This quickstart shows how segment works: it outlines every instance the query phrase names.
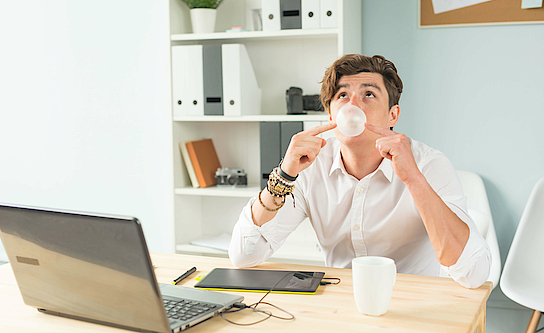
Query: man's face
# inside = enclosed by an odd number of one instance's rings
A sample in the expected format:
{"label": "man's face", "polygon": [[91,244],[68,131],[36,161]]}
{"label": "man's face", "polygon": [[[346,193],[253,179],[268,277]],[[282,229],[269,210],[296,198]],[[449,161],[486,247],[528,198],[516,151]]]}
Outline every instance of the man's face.
{"label": "man's face", "polygon": [[[384,128],[389,128],[394,126],[398,119],[399,110],[397,104],[389,109],[389,96],[384,84],[382,75],[377,73],[370,73],[365,72],[341,77],[338,83],[338,90],[331,100],[329,115],[329,121],[336,122],[336,115],[339,109],[346,104],[352,104],[360,108],[365,114],[367,119],[367,123]],[[357,137],[345,137],[336,127],[335,134],[341,142],[352,140],[360,140],[366,138],[373,138],[375,134],[367,130]]]}

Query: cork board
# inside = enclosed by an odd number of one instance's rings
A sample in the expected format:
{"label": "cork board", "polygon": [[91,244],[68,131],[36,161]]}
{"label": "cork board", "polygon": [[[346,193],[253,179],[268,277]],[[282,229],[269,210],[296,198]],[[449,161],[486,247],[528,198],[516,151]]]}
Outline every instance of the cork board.
{"label": "cork board", "polygon": [[432,0],[419,0],[420,6],[420,21],[419,28],[458,25],[499,24],[515,24],[544,23],[544,8],[521,9],[521,0],[494,0],[437,14],[434,13]]}

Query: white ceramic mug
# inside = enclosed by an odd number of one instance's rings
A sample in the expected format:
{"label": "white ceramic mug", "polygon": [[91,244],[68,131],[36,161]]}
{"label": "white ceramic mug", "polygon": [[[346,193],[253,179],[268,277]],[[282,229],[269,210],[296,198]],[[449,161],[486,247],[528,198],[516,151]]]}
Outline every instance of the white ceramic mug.
{"label": "white ceramic mug", "polygon": [[396,266],[394,260],[384,257],[368,256],[366,257],[360,257],[352,259],[352,267],[353,289],[355,301],[358,311],[366,315],[377,316],[383,315],[387,312],[392,295],[392,290],[396,280]]}

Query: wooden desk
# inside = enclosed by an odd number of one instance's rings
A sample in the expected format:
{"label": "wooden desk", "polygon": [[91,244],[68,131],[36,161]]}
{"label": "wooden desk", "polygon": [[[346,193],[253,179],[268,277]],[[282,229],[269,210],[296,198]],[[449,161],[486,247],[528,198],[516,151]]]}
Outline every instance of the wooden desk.
{"label": "wooden desk", "polygon": [[[493,285],[488,281],[480,288],[473,290],[465,289],[449,278],[428,277],[403,274],[398,274],[388,312],[384,316],[376,317],[366,316],[357,311],[352,294],[351,270],[277,263],[264,263],[257,267],[261,269],[308,270],[325,271],[327,277],[339,277],[343,281],[338,285],[320,286],[316,295],[270,294],[264,299],[294,314],[296,319],[292,321],[287,321],[271,318],[257,325],[244,327],[230,324],[218,317],[213,318],[187,331],[192,333],[205,332],[247,332],[259,330],[259,332],[396,332],[468,332],[485,332],[486,302]],[[36,309],[24,305],[14,278],[10,265],[2,265],[0,269],[0,332],[109,332],[130,332],[123,330],[39,313]],[[206,273],[216,267],[232,267],[229,259],[168,254],[152,254],[152,259],[156,267],[156,274],[159,282],[168,283],[192,266],[198,267],[198,271],[179,285],[192,287],[196,282],[193,277]],[[238,313],[229,315],[229,319],[241,322],[248,322],[263,318],[247,309]],[[244,292],[245,303],[250,304],[259,300],[265,294]]]}

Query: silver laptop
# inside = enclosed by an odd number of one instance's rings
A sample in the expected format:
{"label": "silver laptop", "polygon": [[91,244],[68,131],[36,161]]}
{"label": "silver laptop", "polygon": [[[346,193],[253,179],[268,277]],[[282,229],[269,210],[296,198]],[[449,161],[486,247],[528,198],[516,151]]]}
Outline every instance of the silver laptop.
{"label": "silver laptop", "polygon": [[[0,235],[24,301],[28,305],[36,308],[41,312],[133,330],[155,332],[179,332],[210,318],[231,307],[236,302],[242,301],[243,297],[224,293],[157,283],[153,267],[140,223],[136,218],[54,210],[0,204]],[[180,273],[189,267],[179,267]]]}

